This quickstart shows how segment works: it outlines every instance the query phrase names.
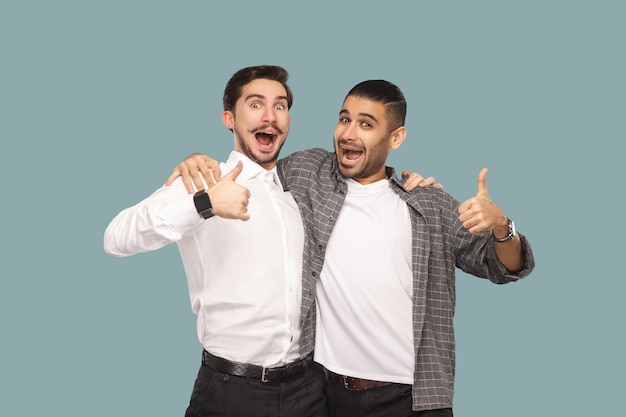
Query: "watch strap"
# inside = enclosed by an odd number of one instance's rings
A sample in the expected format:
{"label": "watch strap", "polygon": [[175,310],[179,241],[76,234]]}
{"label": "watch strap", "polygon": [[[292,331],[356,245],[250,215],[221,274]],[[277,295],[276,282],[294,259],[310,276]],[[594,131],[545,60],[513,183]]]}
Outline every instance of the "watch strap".
{"label": "watch strap", "polygon": [[494,237],[492,232],[492,237],[496,243],[502,243],[507,242],[515,238],[516,234],[516,231],[514,223],[511,219],[507,218],[508,222],[508,228],[509,232],[507,236],[503,238],[499,239]]}

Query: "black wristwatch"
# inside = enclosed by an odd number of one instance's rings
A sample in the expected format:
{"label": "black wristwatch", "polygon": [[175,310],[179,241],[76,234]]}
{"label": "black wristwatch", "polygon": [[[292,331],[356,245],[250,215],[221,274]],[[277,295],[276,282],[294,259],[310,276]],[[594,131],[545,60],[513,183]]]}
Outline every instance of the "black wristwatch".
{"label": "black wristwatch", "polygon": [[205,190],[200,190],[194,194],[194,203],[197,211],[202,218],[207,219],[213,216],[212,207],[208,194]]}

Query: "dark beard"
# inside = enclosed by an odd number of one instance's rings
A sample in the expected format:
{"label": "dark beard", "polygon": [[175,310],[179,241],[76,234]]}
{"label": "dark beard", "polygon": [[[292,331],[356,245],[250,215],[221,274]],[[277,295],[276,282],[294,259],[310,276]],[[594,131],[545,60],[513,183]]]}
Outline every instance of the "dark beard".
{"label": "dark beard", "polygon": [[368,153],[364,155],[364,159],[360,166],[347,168],[343,166],[339,158],[339,153],[337,149],[337,145],[335,145],[335,153],[339,170],[342,175],[347,178],[351,178],[356,180],[373,176],[379,171],[381,167],[384,167],[388,156],[388,152],[382,143],[370,149]]}
{"label": "dark beard", "polygon": [[284,141],[280,146],[275,148],[275,151],[271,153],[257,152],[253,152],[242,139],[237,129],[234,129],[234,133],[237,143],[241,149],[241,153],[243,154],[251,160],[261,165],[272,162],[275,162],[278,158],[281,149],[284,144]]}

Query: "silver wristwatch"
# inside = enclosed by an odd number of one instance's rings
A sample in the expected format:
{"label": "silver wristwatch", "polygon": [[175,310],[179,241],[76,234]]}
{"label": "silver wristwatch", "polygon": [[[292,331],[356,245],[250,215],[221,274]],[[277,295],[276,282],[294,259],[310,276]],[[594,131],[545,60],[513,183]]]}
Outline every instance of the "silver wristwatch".
{"label": "silver wristwatch", "polygon": [[502,243],[509,241],[515,238],[516,234],[515,224],[514,223],[511,219],[507,218],[508,222],[508,228],[509,232],[507,236],[503,238],[499,239],[494,237],[492,232],[492,236],[495,242]]}

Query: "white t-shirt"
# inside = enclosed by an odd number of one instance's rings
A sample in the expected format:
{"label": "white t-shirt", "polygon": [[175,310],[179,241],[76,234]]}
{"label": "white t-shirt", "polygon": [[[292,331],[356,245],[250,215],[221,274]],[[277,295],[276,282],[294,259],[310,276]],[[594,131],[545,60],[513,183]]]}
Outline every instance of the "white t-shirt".
{"label": "white t-shirt", "polygon": [[412,275],[411,246],[412,232],[408,207],[390,187],[387,179],[364,186],[353,180],[347,180],[348,190],[347,196],[329,241],[323,269],[317,287],[317,317],[315,359],[334,373],[373,380],[413,384],[414,352],[412,326]]}

